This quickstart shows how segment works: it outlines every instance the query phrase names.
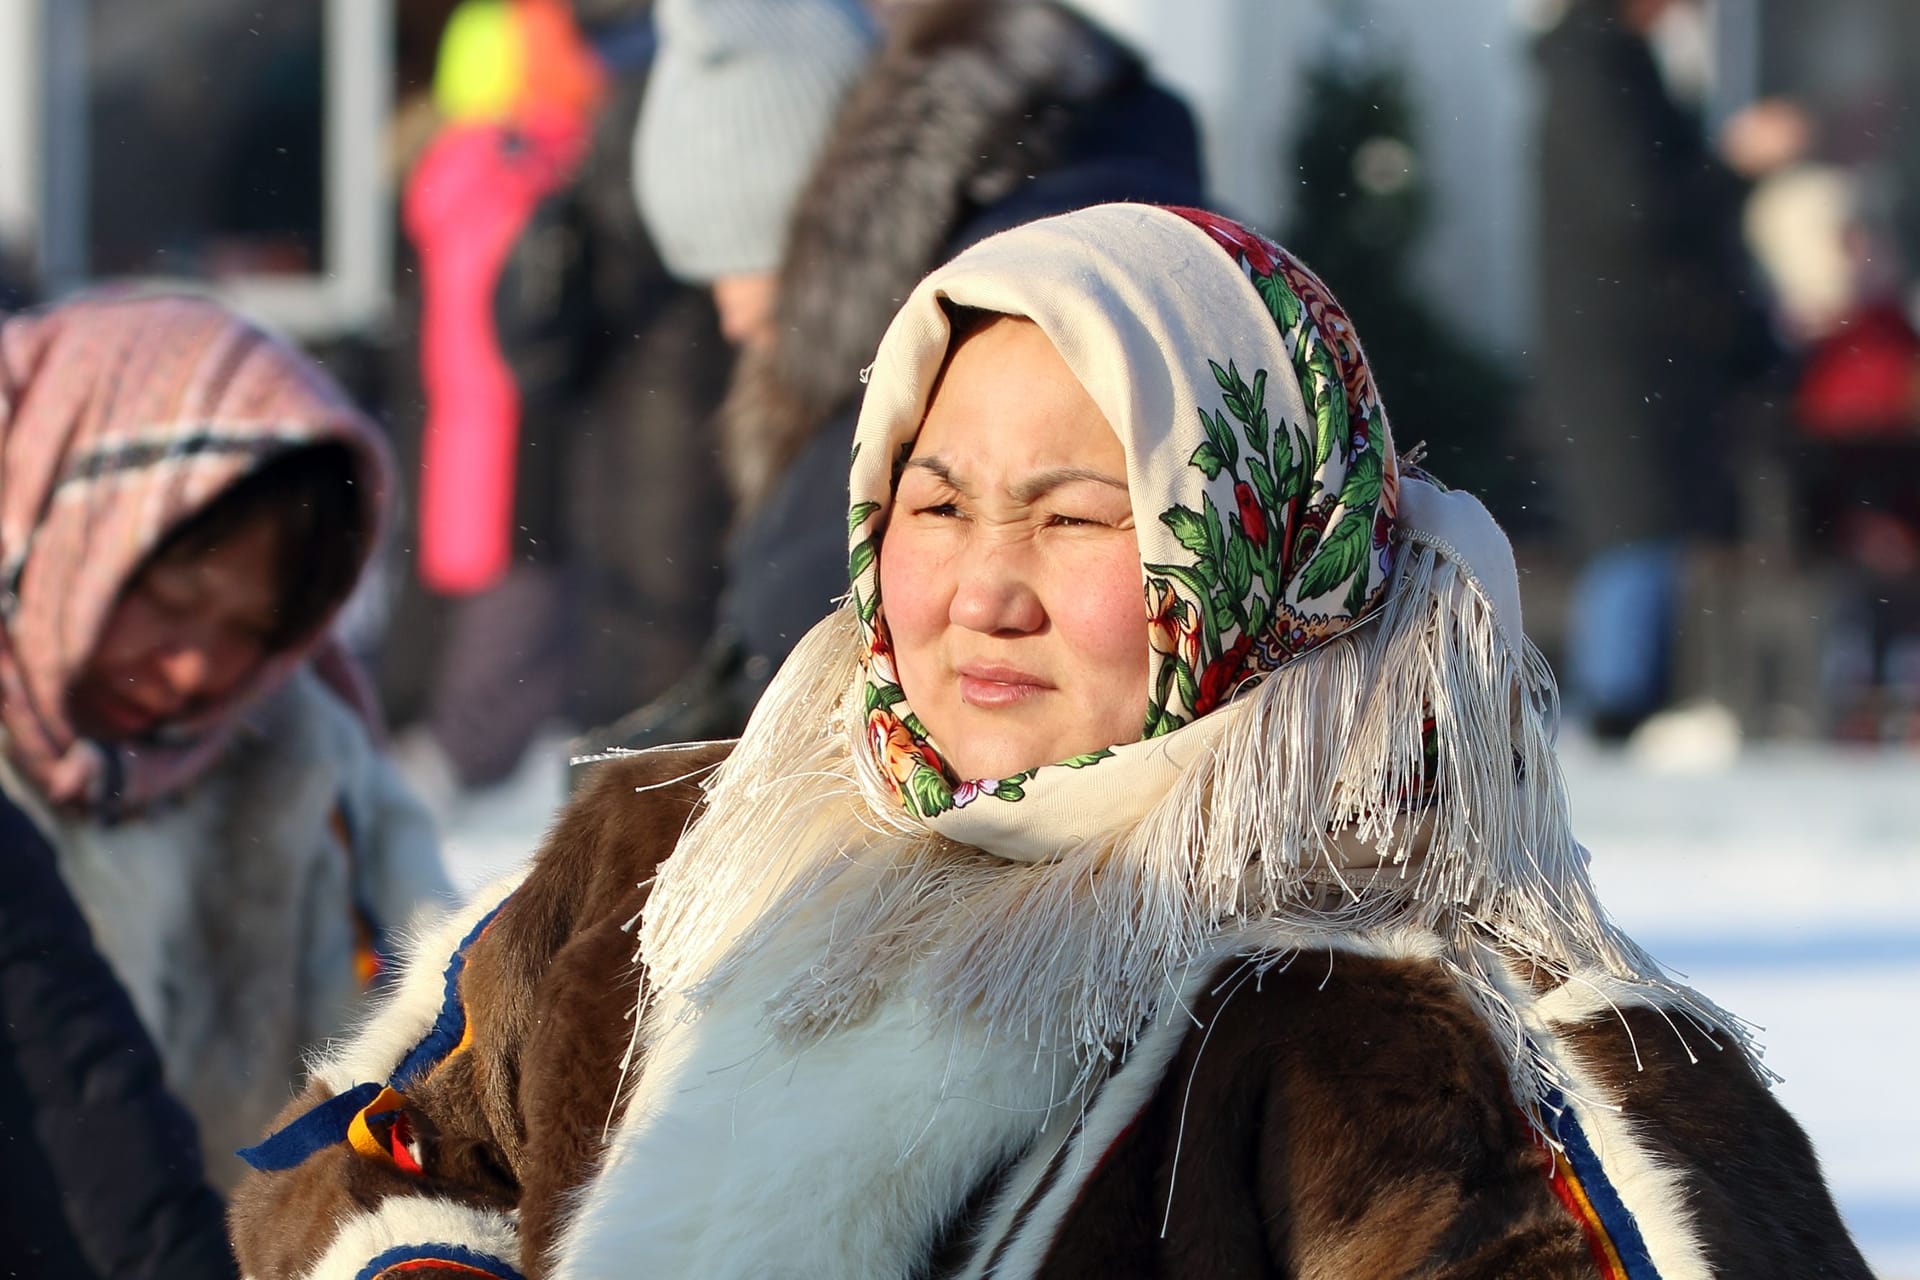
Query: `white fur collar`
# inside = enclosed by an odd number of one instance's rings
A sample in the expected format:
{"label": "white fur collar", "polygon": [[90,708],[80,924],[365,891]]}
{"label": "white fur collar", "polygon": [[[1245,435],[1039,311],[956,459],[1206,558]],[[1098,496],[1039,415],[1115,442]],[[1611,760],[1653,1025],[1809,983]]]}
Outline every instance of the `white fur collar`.
{"label": "white fur collar", "polygon": [[1024,1046],[992,1043],[974,1022],[937,1018],[910,997],[888,997],[863,1021],[801,1047],[775,1038],[766,1021],[763,997],[783,984],[796,964],[815,959],[833,925],[829,912],[794,916],[696,1019],[652,1030],[646,1065],[598,1175],[555,1250],[554,1280],[639,1276],[906,1276],[920,1267],[949,1217],[984,1179],[1048,1128],[1066,1126],[1078,1112],[1064,1096],[1075,1074],[1071,1063]]}

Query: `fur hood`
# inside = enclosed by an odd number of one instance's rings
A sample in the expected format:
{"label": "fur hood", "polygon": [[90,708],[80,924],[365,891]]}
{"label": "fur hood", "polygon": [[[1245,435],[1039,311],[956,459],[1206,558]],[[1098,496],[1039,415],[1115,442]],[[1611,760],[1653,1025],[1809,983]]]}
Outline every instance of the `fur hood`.
{"label": "fur hood", "polygon": [[918,279],[966,244],[1005,227],[1092,203],[1123,199],[1190,204],[1202,198],[1197,137],[1185,106],[1149,81],[1139,58],[1118,41],[1052,0],[934,0],[901,16],[886,46],[849,95],[794,213],[781,270],[773,340],[743,353],[720,418],[729,478],[743,514],[757,507],[781,472],[821,426],[856,401],[859,371],[870,361],[889,320]]}

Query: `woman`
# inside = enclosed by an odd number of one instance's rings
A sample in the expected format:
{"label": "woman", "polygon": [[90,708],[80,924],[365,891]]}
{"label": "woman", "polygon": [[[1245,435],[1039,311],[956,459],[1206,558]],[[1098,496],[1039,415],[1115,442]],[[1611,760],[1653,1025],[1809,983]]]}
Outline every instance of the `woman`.
{"label": "woman", "polygon": [[1551,742],[1551,680],[1520,634],[1516,577],[1505,541],[1479,504],[1402,469],[1351,325],[1321,284],[1279,248],[1201,211],[1108,204],[1003,233],[935,272],[907,299],[873,362],[852,468],[851,595],[789,660],[740,742],[647,753],[609,766],[562,820],[528,876],[448,924],[363,1039],[322,1062],[235,1201],[235,1246],[251,1276],[1469,1276],[1865,1274],[1799,1130],[1769,1098],[1738,1021],[1679,986],[1604,919],[1572,835]]}
{"label": "woman", "polygon": [[306,1050],[344,1028],[391,932],[448,890],[429,820],[383,767],[353,668],[329,638],[329,624],[358,579],[377,534],[388,476],[375,431],[304,358],[206,301],[98,298],[8,319],[0,329],[0,712],[5,747],[0,782],[56,846],[61,870],[160,1051],[169,1080],[195,1114],[216,1181],[231,1181],[241,1167],[229,1153],[284,1102],[284,1080]]}

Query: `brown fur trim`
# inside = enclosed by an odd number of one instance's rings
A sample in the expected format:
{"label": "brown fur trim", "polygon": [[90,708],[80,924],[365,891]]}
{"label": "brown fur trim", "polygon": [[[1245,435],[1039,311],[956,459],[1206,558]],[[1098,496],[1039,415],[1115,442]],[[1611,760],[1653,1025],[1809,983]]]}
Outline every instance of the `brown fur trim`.
{"label": "brown fur trim", "polygon": [[[600,1151],[602,1129],[612,1110],[627,1017],[638,995],[629,920],[638,913],[657,865],[671,853],[701,797],[699,782],[732,749],[729,743],[650,752],[604,762],[559,818],[527,879],[469,952],[461,983],[474,1045],[414,1090],[409,1109],[427,1176],[417,1178],[335,1146],[282,1173],[248,1175],[235,1195],[229,1220],[237,1256],[253,1280],[279,1280],[300,1275],[317,1260],[347,1218],[395,1195],[432,1195],[487,1208],[518,1209],[526,1273],[534,1277],[570,1190],[585,1181]],[[325,1099],[326,1089],[316,1083],[279,1116],[276,1128]]]}
{"label": "brown fur trim", "polygon": [[638,915],[658,864],[671,854],[701,798],[700,783],[730,750],[730,743],[650,752],[593,765],[595,775],[564,811],[539,855],[534,871],[485,940],[490,944],[469,959],[464,985],[472,1009],[481,1010],[475,1027],[476,1089],[503,1163],[519,1182],[523,1255],[532,1276],[565,1207],[566,1193],[584,1182],[601,1151],[604,1128],[613,1114],[620,1062],[638,993],[631,922]]}
{"label": "brown fur trim", "polygon": [[814,433],[856,399],[858,371],[869,362],[892,315],[920,278],[937,265],[968,215],[1010,193],[1024,177],[1054,165],[1074,110],[1143,76],[1136,55],[1063,6],[1043,0],[933,0],[902,15],[877,61],[853,88],[796,207],[780,274],[774,338],[765,346],[743,352],[720,417],[724,455],[741,514],[749,512]]}
{"label": "brown fur trim", "polygon": [[1290,968],[1260,978],[1249,968],[1229,973],[1194,1013],[1198,1021],[1142,1115],[1108,1151],[1066,1217],[1040,1273],[1050,1280],[1123,1274],[1336,1277],[1591,1277],[1591,1262],[1577,1228],[1550,1194],[1546,1160],[1510,1099],[1506,1069],[1480,1022],[1442,972],[1428,963],[1341,956],[1299,955]]}
{"label": "brown fur trim", "polygon": [[1786,1275],[1870,1279],[1871,1273],[1827,1192],[1811,1143],[1736,1047],[1718,1045],[1683,1023],[1679,1028],[1656,1010],[1639,1008],[1597,1019],[1570,1033],[1569,1040],[1597,1073],[1614,1084],[1616,1097],[1648,1147],[1670,1165],[1686,1170],[1690,1204],[1700,1239],[1715,1274],[1727,1276]]}

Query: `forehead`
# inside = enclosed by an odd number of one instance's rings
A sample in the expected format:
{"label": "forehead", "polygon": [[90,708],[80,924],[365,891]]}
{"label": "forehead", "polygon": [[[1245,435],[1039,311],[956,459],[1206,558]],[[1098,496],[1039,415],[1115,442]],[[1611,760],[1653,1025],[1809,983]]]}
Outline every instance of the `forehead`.
{"label": "forehead", "polygon": [[246,602],[276,595],[280,541],[283,534],[278,521],[265,512],[223,533],[215,540],[205,542],[189,541],[163,552],[148,565],[140,576],[153,576],[215,588],[229,599],[244,598]]}
{"label": "forehead", "polygon": [[917,456],[938,455],[952,462],[990,463],[1002,469],[1060,465],[1103,466],[1120,476],[1125,472],[1125,450],[1104,415],[1038,325],[1021,317],[999,316],[966,333],[949,352],[936,383],[913,453]]}

